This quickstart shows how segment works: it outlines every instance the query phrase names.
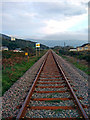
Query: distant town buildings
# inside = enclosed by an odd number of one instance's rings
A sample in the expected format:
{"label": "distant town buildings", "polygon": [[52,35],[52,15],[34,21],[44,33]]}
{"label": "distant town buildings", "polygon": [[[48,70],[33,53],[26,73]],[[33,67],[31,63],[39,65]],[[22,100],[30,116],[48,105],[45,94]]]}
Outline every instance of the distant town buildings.
{"label": "distant town buildings", "polygon": [[[8,51],[9,50],[7,46],[1,46],[0,49],[0,51]],[[11,51],[16,52],[25,52],[20,49],[22,48],[16,48],[15,50],[11,50]]]}
{"label": "distant town buildings", "polygon": [[90,50],[90,43],[86,43],[88,44],[85,44],[79,47],[77,47],[77,51],[86,51]]}
{"label": "distant town buildings", "polygon": [[68,51],[77,51],[77,49],[75,48],[73,48]]}
{"label": "distant town buildings", "polygon": [[0,51],[8,51],[8,47],[6,46],[1,46],[0,49]]}
{"label": "distant town buildings", "polygon": [[90,51],[90,43],[86,43],[88,44],[83,44],[83,45],[76,48],[71,49],[68,51]]}
{"label": "distant town buildings", "polygon": [[13,50],[13,52],[25,52],[20,49],[22,48],[15,48],[17,49]]}

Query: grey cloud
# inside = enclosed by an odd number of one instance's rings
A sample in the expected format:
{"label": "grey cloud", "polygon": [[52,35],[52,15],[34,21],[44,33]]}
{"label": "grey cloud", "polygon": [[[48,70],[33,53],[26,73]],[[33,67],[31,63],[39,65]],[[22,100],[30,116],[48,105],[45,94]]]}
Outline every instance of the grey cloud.
{"label": "grey cloud", "polygon": [[40,28],[41,30],[41,27],[44,27],[44,25],[41,21],[40,19],[39,21],[31,16],[29,16],[29,14],[32,15],[32,13],[33,13],[31,9],[33,9],[28,7],[32,6],[31,3],[27,4],[28,3],[14,3],[10,2],[12,3],[3,3],[3,7],[2,12],[3,12],[2,21],[3,21],[2,26],[2,30],[6,32],[9,31],[11,31],[12,35],[13,34],[15,33],[20,34],[21,31],[21,34],[27,34],[25,35],[32,34],[37,34]]}
{"label": "grey cloud", "polygon": [[80,15],[86,13],[86,10],[84,5],[79,6],[81,5],[77,6],[79,5],[73,5],[66,2],[60,2],[62,3],[57,2],[53,2],[49,3],[48,1],[48,3],[44,2],[40,3],[33,3],[33,8],[35,8],[34,12],[35,11],[36,11],[40,14],[38,15],[43,18],[43,17],[46,18],[44,17],[49,18],[56,18],[54,17],[59,18],[60,15],[60,17],[63,16],[69,16]]}
{"label": "grey cloud", "polygon": [[89,2],[81,2],[81,5],[85,5],[83,6],[87,7]]}
{"label": "grey cloud", "polygon": [[65,2],[32,2],[34,3],[30,2],[26,2],[22,3],[23,2],[16,3],[18,2],[12,3],[12,2],[10,3],[3,3],[2,11],[4,14],[4,12],[11,15],[12,17],[17,18],[17,19],[22,17],[22,19],[27,20],[25,19],[30,19],[30,20],[33,18],[26,18],[28,17],[24,15],[27,13],[30,14],[34,13],[37,14],[33,17],[36,18],[38,20],[45,19],[43,20],[48,19],[55,19],[59,20],[61,19],[65,19],[66,16],[71,16],[80,15],[86,13],[86,10],[84,5],[78,5],[80,6],[69,4],[71,3]]}
{"label": "grey cloud", "polygon": [[48,40],[88,40],[88,34],[86,33],[77,33],[79,32],[73,33],[69,33],[65,32],[67,33],[60,33],[48,35],[47,34],[44,38],[43,36],[44,41],[45,39]]}
{"label": "grey cloud", "polygon": [[[16,3],[18,2],[13,3],[11,2],[6,2],[8,3],[3,3],[2,9],[3,17],[3,22],[2,27],[3,25],[3,31],[7,33],[14,33],[20,35],[20,34],[25,35],[34,35],[38,36],[39,32],[43,29],[41,28],[46,26],[44,22],[43,24],[43,20],[50,19],[56,19],[58,20],[67,18],[65,17],[67,16],[72,16],[84,14],[86,11],[85,6],[83,5],[78,5],[80,6],[69,4],[71,3],[65,2],[60,2],[62,3],[56,2],[38,2],[40,3],[32,2],[23,2],[25,3],[20,2]],[[64,39],[69,37],[70,38],[74,36],[72,35],[73,36],[69,35],[69,36],[65,34],[61,35],[62,34],[58,34],[56,35],[49,35],[44,37],[44,39]],[[35,16],[33,17],[25,14],[33,14],[31,13],[35,13]],[[83,36],[82,38],[84,38]]]}
{"label": "grey cloud", "polygon": [[66,1],[66,0],[62,2],[23,2],[25,3],[21,2],[17,2],[19,3],[15,2],[13,5],[11,1],[11,3],[3,3],[3,8],[2,10],[7,13],[9,12],[12,13],[13,16],[17,15],[15,14],[23,13],[23,14],[27,12],[28,14],[29,12],[29,14],[33,12],[33,13],[37,13],[37,15],[35,17],[38,19],[62,19],[66,16],[71,16],[80,15],[86,13],[86,9],[84,8],[87,7],[83,4],[79,5],[74,5],[67,2]]}

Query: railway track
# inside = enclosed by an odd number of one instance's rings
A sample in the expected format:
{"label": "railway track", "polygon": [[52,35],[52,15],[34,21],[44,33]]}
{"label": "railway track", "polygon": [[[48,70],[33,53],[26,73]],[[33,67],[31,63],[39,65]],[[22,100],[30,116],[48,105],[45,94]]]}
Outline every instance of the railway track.
{"label": "railway track", "polygon": [[[40,68],[29,92],[22,106],[21,107],[16,119],[27,118],[34,118],[33,113],[32,115],[33,111],[35,114],[38,112],[42,114],[45,114],[43,118],[47,117],[48,118],[47,114],[41,111],[46,111],[55,115],[56,119],[57,118],[55,114],[60,114],[58,115],[61,119],[62,117],[61,113],[63,113],[63,118],[67,118],[66,112],[67,114],[68,112],[69,118],[73,119],[76,118],[81,118],[87,120],[89,119],[84,109],[85,107],[79,101],[79,100],[84,98],[79,97],[79,98],[75,95],[75,91],[74,86],[72,83],[72,81],[68,80],[64,73],[64,72],[61,67],[58,63],[54,56],[54,53],[50,50],[49,50],[47,55]],[[36,115],[37,117],[35,118],[39,118],[38,114]]]}

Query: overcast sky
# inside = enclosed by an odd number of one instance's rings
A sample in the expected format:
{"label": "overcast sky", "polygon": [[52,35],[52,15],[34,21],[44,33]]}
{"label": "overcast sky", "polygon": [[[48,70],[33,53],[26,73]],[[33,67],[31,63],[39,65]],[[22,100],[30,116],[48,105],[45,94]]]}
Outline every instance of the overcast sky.
{"label": "overcast sky", "polygon": [[18,2],[18,0],[14,0],[14,2],[10,0],[3,0],[2,5],[2,10],[0,13],[1,15],[2,13],[2,29],[1,33],[8,34],[6,35],[11,35],[16,37],[36,39],[51,40],[73,40],[73,39],[80,40],[88,40],[88,1],[90,0],[52,0],[52,2],[48,2],[51,0],[46,0],[42,2],[40,1],[42,0],[37,0],[37,2],[35,2],[35,0],[28,2],[28,0],[22,0]]}

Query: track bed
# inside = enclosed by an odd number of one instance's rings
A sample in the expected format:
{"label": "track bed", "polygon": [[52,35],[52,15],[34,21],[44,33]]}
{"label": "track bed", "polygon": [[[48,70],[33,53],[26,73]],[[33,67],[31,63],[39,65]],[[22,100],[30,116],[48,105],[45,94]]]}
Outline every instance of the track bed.
{"label": "track bed", "polygon": [[17,116],[17,119],[24,118],[72,118],[70,119],[77,118],[81,118],[88,119],[88,117],[85,111],[85,109],[89,106],[86,106],[80,103],[80,100],[84,99],[81,97],[77,97],[75,94],[76,90],[74,85],[73,82],[73,81],[67,79],[66,74],[65,76],[64,72],[61,67],[58,63],[54,56],[53,52],[50,50],[49,50],[47,55],[41,67],[40,68],[39,72],[38,72],[36,77],[28,94],[22,106],[21,107],[19,112]]}

